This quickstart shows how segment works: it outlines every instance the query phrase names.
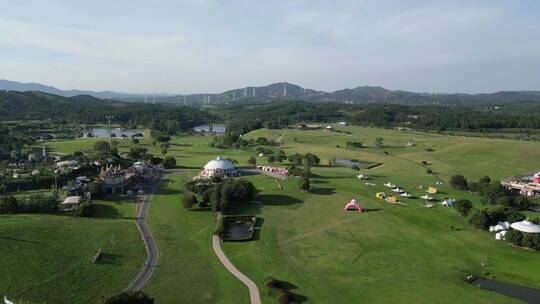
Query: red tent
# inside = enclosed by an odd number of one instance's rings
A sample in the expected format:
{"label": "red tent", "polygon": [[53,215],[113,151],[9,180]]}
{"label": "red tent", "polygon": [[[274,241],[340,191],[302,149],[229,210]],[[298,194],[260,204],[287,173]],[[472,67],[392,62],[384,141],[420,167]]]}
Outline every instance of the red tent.
{"label": "red tent", "polygon": [[363,212],[363,209],[361,205],[355,200],[357,199],[353,199],[345,206],[344,210],[347,211],[353,211],[355,210],[359,212]]}

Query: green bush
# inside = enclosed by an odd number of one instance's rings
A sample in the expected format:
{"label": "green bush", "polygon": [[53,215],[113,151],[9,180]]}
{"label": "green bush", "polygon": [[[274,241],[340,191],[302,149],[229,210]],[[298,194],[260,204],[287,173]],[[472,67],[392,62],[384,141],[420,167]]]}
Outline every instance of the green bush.
{"label": "green bush", "polygon": [[97,304],[154,304],[154,299],[150,298],[145,294],[141,291],[132,291],[130,292],[123,292],[119,294],[111,296],[107,298],[102,298]]}
{"label": "green bush", "polygon": [[458,200],[454,205],[454,206],[458,212],[461,216],[467,216],[470,212],[473,206],[471,202],[470,201],[465,199],[460,199],[462,200]]}
{"label": "green bush", "polygon": [[461,175],[455,175],[451,177],[450,184],[453,187],[460,190],[467,190],[468,188],[468,186],[467,179]]}

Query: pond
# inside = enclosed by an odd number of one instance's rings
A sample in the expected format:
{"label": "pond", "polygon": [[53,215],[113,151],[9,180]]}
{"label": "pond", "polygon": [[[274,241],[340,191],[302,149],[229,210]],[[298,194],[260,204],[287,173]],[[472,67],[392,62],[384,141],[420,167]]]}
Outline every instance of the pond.
{"label": "pond", "polygon": [[[143,130],[132,129],[112,128],[111,129],[111,134],[113,134],[117,137],[121,137],[123,135],[130,137],[136,134],[144,134]],[[108,137],[109,133],[108,128],[88,128],[83,131],[83,137],[87,137],[88,132],[89,133],[93,134],[94,137]]]}
{"label": "pond", "polygon": [[335,159],[335,163],[339,165],[348,166],[346,167],[360,166],[360,161],[356,160],[346,159]]}
{"label": "pond", "polygon": [[531,288],[509,283],[483,278],[478,278],[471,282],[471,284],[479,286],[484,289],[492,291],[500,294],[520,300],[527,303],[540,304],[540,289]]}
{"label": "pond", "polygon": [[201,132],[203,131],[208,133],[208,131],[209,133],[212,125],[212,131],[216,133],[216,135],[221,135],[225,134],[226,129],[225,125],[221,124],[204,124],[206,125],[202,125],[194,127],[193,130],[196,132]]}

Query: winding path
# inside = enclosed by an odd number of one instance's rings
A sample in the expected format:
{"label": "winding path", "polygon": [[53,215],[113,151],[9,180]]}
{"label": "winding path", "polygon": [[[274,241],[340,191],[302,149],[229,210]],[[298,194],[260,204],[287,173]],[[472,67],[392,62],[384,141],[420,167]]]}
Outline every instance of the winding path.
{"label": "winding path", "polygon": [[223,251],[221,247],[221,240],[219,236],[213,234],[212,243],[212,247],[216,255],[220,261],[230,273],[238,279],[248,288],[250,297],[250,304],[262,304],[260,297],[259,291],[257,286],[254,282],[241,272],[232,264]]}
{"label": "winding path", "polygon": [[159,253],[157,245],[151,233],[146,224],[146,217],[148,213],[148,210],[153,198],[153,195],[157,187],[157,182],[152,187],[148,194],[142,197],[142,202],[137,202],[137,226],[143,239],[147,253],[147,258],[136,278],[130,283],[126,289],[129,291],[141,290],[151,277],[155,269],[158,265]]}

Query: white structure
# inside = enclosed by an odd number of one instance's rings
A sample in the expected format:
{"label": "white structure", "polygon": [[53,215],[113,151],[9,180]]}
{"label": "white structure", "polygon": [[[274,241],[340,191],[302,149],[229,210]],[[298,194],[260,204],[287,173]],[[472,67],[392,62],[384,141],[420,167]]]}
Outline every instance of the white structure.
{"label": "white structure", "polygon": [[496,232],[506,230],[510,228],[511,226],[509,222],[505,221],[506,222],[498,222],[497,225],[493,226],[490,226],[489,229],[490,232]]}
{"label": "white structure", "polygon": [[138,161],[133,164],[133,166],[138,172],[143,173],[146,168],[146,164],[144,162]]}
{"label": "white structure", "polygon": [[7,304],[15,304],[15,303],[11,301],[6,297],[8,296],[4,296],[4,303]]}
{"label": "white structure", "polygon": [[215,176],[224,177],[237,176],[238,172],[232,162],[226,159],[223,159],[220,155],[214,160],[212,160],[205,165],[203,170],[201,171],[200,176],[206,177],[210,177]]}
{"label": "white structure", "polygon": [[387,183],[386,183],[383,185],[389,188],[394,188],[397,186],[389,182]]}
{"label": "white structure", "polygon": [[509,226],[512,228],[519,231],[527,233],[540,233],[540,225],[535,224],[527,219],[522,221],[513,223]]}
{"label": "white structure", "polygon": [[433,197],[430,196],[426,194],[426,195],[421,196],[422,199],[429,200],[427,201],[433,200]]}
{"label": "white structure", "polygon": [[363,174],[360,174],[356,177],[360,180],[368,180],[368,176]]}
{"label": "white structure", "polygon": [[455,201],[455,199],[447,199],[440,203],[442,206],[451,207],[454,205]]}
{"label": "white structure", "polygon": [[504,231],[497,232],[495,236],[495,239],[498,240],[505,240],[505,236],[507,232],[506,230],[502,230]]}

